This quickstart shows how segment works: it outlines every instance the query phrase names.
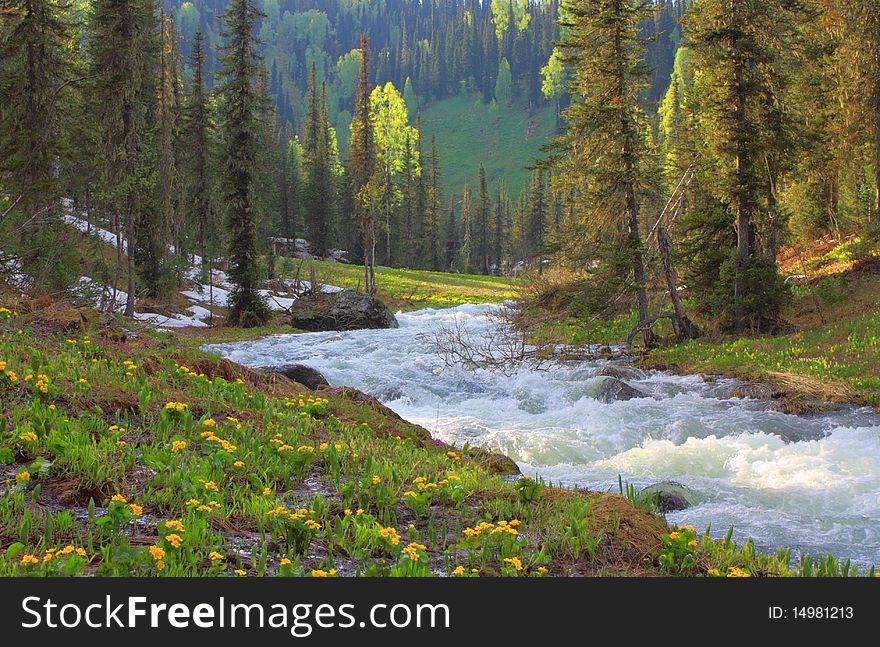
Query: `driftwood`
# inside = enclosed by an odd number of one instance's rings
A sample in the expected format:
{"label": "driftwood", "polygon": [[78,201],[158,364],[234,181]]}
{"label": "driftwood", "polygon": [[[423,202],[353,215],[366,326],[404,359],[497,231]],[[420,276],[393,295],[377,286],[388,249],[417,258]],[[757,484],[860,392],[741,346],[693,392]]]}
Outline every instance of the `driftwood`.
{"label": "driftwood", "polygon": [[431,335],[422,336],[431,344],[447,366],[463,365],[470,368],[481,368],[500,372],[509,377],[523,365],[534,371],[544,371],[575,361],[622,358],[628,355],[623,348],[613,349],[605,345],[575,346],[551,344],[533,345],[527,343],[524,335],[511,323],[512,311],[506,308],[491,316],[494,324],[488,335],[478,334],[474,335],[457,319],[438,329]]}

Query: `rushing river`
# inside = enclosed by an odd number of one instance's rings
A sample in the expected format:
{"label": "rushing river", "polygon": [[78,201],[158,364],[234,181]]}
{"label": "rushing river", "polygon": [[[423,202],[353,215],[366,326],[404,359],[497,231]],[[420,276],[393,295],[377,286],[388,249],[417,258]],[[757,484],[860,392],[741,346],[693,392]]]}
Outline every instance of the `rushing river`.
{"label": "rushing river", "polygon": [[672,521],[710,528],[713,536],[723,536],[732,524],[736,539],[753,538],[760,549],[772,550],[783,545],[806,554],[830,553],[880,565],[880,416],[866,409],[851,408],[809,416],[792,416],[770,410],[767,402],[730,398],[731,381],[706,382],[698,376],[678,376],[663,372],[646,373],[629,382],[654,397],[604,403],[594,398],[602,378],[595,375],[603,362],[583,362],[548,371],[520,370],[511,377],[489,371],[447,367],[424,336],[456,318],[476,336],[489,330],[491,305],[467,305],[456,308],[398,314],[399,330],[312,333],[274,336],[258,340],[205,347],[243,364],[255,367],[299,362],[320,370],[333,385],[353,386],[377,397],[406,419],[421,425],[446,442],[484,446],[511,456],[527,474],[599,490],[618,491],[618,477],[640,486],[673,479],[697,493],[699,504],[666,516]]}

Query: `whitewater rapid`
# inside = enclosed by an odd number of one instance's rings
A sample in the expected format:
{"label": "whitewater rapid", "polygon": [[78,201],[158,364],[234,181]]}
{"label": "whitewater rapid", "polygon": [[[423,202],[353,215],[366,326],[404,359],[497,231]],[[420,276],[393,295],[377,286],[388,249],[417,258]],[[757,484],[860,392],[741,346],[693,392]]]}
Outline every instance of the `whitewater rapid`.
{"label": "whitewater rapid", "polygon": [[446,366],[426,338],[455,319],[477,337],[495,325],[490,315],[497,305],[464,305],[457,308],[398,313],[399,329],[278,335],[252,341],[206,346],[207,350],[252,367],[299,363],[318,369],[332,385],[352,386],[375,396],[403,417],[426,428],[439,439],[460,445],[467,442],[507,454],[526,472],[565,484],[617,492],[619,476],[638,487],[671,479],[693,490],[700,501],[690,509],[667,515],[668,520],[711,529],[712,536],[723,536],[731,525],[738,540],[752,537],[759,548],[770,550],[785,546],[797,553],[828,553],[880,565],[880,416],[867,409],[850,408],[811,416],[792,416],[770,410],[766,402],[729,397],[732,380],[705,381],[700,377],[649,371],[628,382],[654,397],[604,403],[594,398],[602,378],[596,375],[606,362],[582,362],[543,372],[522,368],[509,377],[497,372]]}

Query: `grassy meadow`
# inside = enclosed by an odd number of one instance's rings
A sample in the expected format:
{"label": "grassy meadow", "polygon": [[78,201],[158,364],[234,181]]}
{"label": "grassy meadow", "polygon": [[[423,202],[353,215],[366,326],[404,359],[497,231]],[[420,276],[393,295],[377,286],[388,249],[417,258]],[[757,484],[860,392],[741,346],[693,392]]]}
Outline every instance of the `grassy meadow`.
{"label": "grassy meadow", "polygon": [[[460,274],[381,267],[376,268],[379,295],[392,309],[408,310],[451,307],[468,303],[497,303],[517,297],[518,280],[507,277]],[[299,279],[309,280],[310,270],[314,269],[319,283],[350,288],[364,288],[363,266],[314,260],[299,261],[294,259],[282,259],[278,265],[278,275],[283,278],[294,278],[299,271]]]}

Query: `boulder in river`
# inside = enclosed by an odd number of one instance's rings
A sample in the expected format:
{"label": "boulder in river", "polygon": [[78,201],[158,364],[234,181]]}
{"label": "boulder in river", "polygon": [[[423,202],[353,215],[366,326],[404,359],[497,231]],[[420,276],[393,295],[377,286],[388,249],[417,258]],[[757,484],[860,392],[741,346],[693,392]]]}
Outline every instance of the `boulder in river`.
{"label": "boulder in river", "polygon": [[645,487],[640,492],[641,495],[649,497],[657,509],[662,513],[666,513],[686,509],[696,504],[697,500],[696,496],[691,490],[679,483],[672,481],[665,481]]}
{"label": "boulder in river", "polygon": [[330,386],[327,380],[320,372],[313,368],[299,364],[290,365],[267,367],[261,370],[274,373],[277,373],[312,390]]}
{"label": "boulder in river", "polygon": [[597,376],[611,377],[623,380],[635,380],[644,378],[644,372],[633,367],[621,364],[607,364],[599,369],[596,373]]}
{"label": "boulder in river", "polygon": [[333,293],[317,293],[304,295],[294,302],[291,309],[292,319],[291,323],[296,328],[312,332],[338,330],[377,329],[398,328],[398,323],[394,315],[386,305],[375,297],[349,289]]}
{"label": "boulder in river", "polygon": [[622,401],[634,399],[651,397],[651,395],[631,386],[622,380],[612,377],[604,377],[599,384],[595,398],[606,403],[610,403],[616,401]]}

